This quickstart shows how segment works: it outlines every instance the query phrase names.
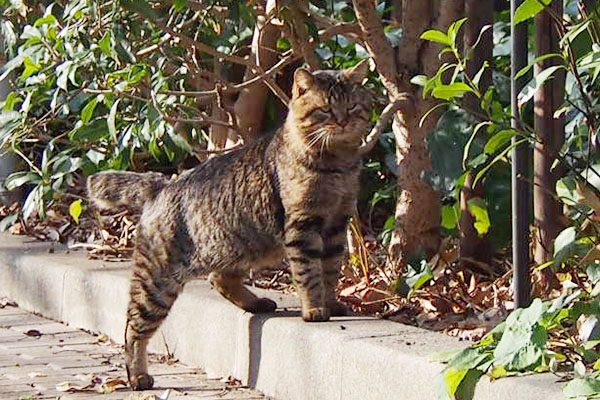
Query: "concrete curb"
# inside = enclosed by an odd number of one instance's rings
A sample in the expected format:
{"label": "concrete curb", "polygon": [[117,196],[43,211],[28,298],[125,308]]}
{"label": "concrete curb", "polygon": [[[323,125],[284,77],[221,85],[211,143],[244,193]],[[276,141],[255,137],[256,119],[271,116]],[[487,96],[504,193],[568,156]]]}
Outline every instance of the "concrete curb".
{"label": "concrete curb", "polygon": [[[268,316],[253,316],[238,309],[221,298],[203,280],[190,283],[176,302],[169,316],[151,342],[150,350],[164,353],[167,347],[178,359],[188,364],[203,367],[211,376],[233,376],[275,398],[288,400],[324,399],[374,399],[436,399],[434,379],[443,366],[429,360],[429,354],[466,346],[451,337],[396,323],[363,317],[335,318],[329,323],[308,324],[301,321],[296,311],[284,311]],[[14,300],[23,308],[78,327],[101,332],[122,344],[129,285],[129,272],[126,263],[108,263],[88,260],[82,252],[67,254],[63,247],[0,233],[0,294]],[[563,399],[556,377],[547,374],[498,380],[492,384],[486,377],[477,385],[475,399],[498,400],[516,396],[520,399]],[[297,304],[294,298],[269,292],[269,296],[286,308]]]}

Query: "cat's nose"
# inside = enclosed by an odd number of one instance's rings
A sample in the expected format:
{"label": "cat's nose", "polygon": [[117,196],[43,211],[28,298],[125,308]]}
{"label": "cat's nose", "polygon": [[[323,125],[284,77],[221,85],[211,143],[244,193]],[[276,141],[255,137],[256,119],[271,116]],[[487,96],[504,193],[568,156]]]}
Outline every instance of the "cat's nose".
{"label": "cat's nose", "polygon": [[344,127],[348,124],[349,120],[349,115],[345,113],[341,114],[336,115],[336,121],[340,126]]}

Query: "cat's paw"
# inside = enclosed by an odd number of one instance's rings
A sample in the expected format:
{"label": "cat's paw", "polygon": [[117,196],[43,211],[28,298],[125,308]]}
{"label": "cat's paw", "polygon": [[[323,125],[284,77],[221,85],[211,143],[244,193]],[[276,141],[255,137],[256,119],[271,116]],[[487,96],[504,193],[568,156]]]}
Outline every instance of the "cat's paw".
{"label": "cat's paw", "polygon": [[152,388],[154,383],[152,376],[146,373],[142,373],[134,376],[129,379],[130,387],[135,391],[139,391],[148,390]]}
{"label": "cat's paw", "polygon": [[244,307],[245,311],[253,313],[271,313],[275,311],[277,307],[277,303],[269,298],[258,298],[251,304],[247,307]]}
{"label": "cat's paw", "polygon": [[350,310],[344,303],[337,301],[331,301],[327,303],[327,305],[330,310],[330,315],[333,316],[345,316],[350,315]]}
{"label": "cat's paw", "polygon": [[324,322],[329,320],[330,316],[330,312],[328,308],[313,308],[309,309],[302,309],[302,317],[304,321],[309,322]]}

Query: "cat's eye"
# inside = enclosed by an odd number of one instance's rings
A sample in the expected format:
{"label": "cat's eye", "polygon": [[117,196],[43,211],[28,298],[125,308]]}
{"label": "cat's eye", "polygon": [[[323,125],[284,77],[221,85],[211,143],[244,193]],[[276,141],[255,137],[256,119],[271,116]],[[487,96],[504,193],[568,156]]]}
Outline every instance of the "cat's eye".
{"label": "cat's eye", "polygon": [[357,112],[362,111],[362,107],[357,103],[358,104],[354,104],[349,110],[350,113],[354,113]]}
{"label": "cat's eye", "polygon": [[330,113],[331,111],[331,107],[329,106],[324,106],[319,108],[319,111],[326,113]]}

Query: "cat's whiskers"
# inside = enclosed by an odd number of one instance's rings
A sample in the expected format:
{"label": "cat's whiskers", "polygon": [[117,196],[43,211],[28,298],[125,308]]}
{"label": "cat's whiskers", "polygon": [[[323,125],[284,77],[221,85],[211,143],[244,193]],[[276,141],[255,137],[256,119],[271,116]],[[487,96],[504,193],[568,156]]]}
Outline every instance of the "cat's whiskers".
{"label": "cat's whiskers", "polygon": [[309,150],[323,138],[328,132],[326,128],[320,128],[308,134],[307,137],[310,140],[307,144],[307,151]]}

